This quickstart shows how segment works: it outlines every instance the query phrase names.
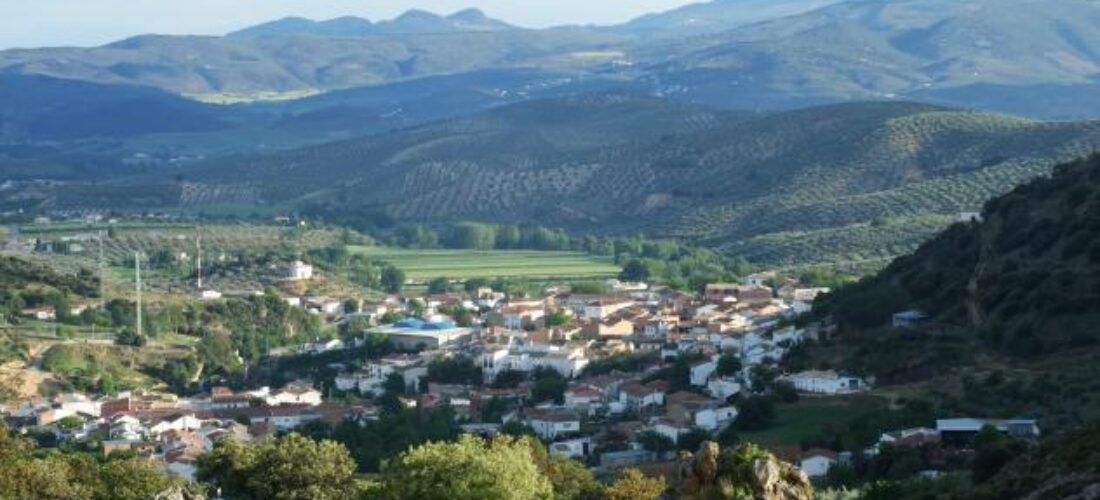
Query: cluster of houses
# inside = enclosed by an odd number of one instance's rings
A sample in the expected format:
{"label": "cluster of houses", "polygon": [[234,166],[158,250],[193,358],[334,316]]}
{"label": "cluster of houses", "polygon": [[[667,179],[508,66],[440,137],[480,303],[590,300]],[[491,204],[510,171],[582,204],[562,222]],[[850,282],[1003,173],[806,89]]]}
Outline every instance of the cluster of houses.
{"label": "cluster of houses", "polygon": [[[732,424],[739,414],[735,396],[749,392],[751,371],[758,365],[776,366],[791,348],[831,332],[826,325],[793,326],[792,319],[809,310],[814,298],[826,289],[800,287],[788,281],[773,289],[774,275],[752,275],[739,283],[710,285],[702,295],[611,281],[605,294],[552,291],[542,298],[510,298],[486,288],[468,294],[448,293],[421,298],[422,319],[408,319],[367,329],[339,346],[352,349],[372,335],[384,334],[401,353],[366,361],[335,376],[336,389],[369,397],[381,395],[397,375],[407,390],[407,405],[426,408],[447,404],[464,420],[467,431],[490,435],[511,422],[525,425],[550,444],[550,450],[611,468],[661,459],[634,439],[641,433],[653,432],[675,443],[686,435],[701,432],[716,435]],[[870,389],[866,380],[829,371],[781,374],[796,390],[824,395],[848,394]],[[482,371],[482,384],[452,385],[427,382],[429,364],[440,357],[466,359]],[[552,373],[568,382],[561,400],[537,403],[528,400],[533,378]],[[692,359],[688,386],[670,390],[670,383],[656,378],[656,373],[683,355]],[[588,366],[618,356],[645,361],[632,372],[600,370],[598,375],[588,375]],[[473,327],[460,327],[438,313],[458,307],[477,312]],[[740,369],[720,373],[719,361],[723,355],[737,357]],[[485,419],[484,408],[504,400],[508,411]],[[493,384],[506,375],[523,381],[513,386]],[[627,438],[625,443],[608,448],[608,437]]]}
{"label": "cluster of houses", "polygon": [[[272,354],[308,356],[349,351],[384,337],[396,353],[373,359],[358,359],[329,365],[338,371],[334,379],[303,382],[273,391],[266,388],[236,393],[219,387],[198,398],[128,394],[99,400],[75,393],[0,409],[14,424],[48,429],[63,439],[101,438],[105,451],[130,450],[161,460],[168,469],[190,479],[196,458],[221,438],[256,439],[318,420],[335,423],[348,419],[367,421],[379,415],[371,400],[395,389],[397,379],[403,387],[399,399],[404,406],[422,411],[451,407],[465,432],[492,436],[510,425],[523,425],[548,443],[550,451],[607,469],[648,464],[671,458],[644,443],[655,434],[675,443],[701,432],[714,437],[737,421],[739,396],[753,395],[752,373],[761,364],[774,371],[792,348],[833,334],[830,324],[796,325],[795,318],[811,309],[814,299],[827,289],[807,288],[770,274],[756,274],[735,283],[707,285],[702,295],[609,280],[605,294],[551,290],[542,298],[514,298],[488,288],[414,298],[395,296],[344,311],[347,301],[300,299],[290,305],[314,309],[345,328],[343,338],[317,341]],[[1018,436],[1039,434],[1032,421],[981,421],[965,419],[939,421],[936,429],[917,429],[883,435],[879,444],[861,453],[872,454],[882,447],[960,441],[988,424]],[[799,392],[821,398],[870,390],[873,381],[829,370],[777,374]],[[784,456],[800,464],[810,477],[823,477],[831,467],[852,457],[826,450],[800,450]],[[430,380],[430,365],[441,359],[460,360],[479,369],[483,380],[458,382]],[[564,392],[558,397],[534,401],[532,388],[547,375],[564,381]],[[671,383],[663,374],[675,361],[691,359],[686,382]],[[294,282],[313,279],[313,269],[297,261],[290,266],[285,279]],[[358,404],[325,402],[315,387],[325,387]],[[447,314],[460,308],[473,314],[461,325]],[[736,368],[722,367],[722,359],[736,357]],[[381,324],[395,313],[405,318]],[[915,316],[896,319],[921,321]]]}
{"label": "cluster of houses", "polygon": [[[928,468],[920,472],[922,476],[933,478],[956,457],[970,453],[977,436],[984,429],[992,429],[1026,442],[1036,443],[1041,433],[1037,421],[1033,419],[1008,419],[953,418],[936,420],[934,428],[919,427],[883,433],[873,445],[859,452],[866,458],[877,456],[887,448],[918,450],[926,459]],[[851,464],[855,456],[853,452],[838,452],[820,449],[813,449],[800,453],[780,453],[788,460],[801,464],[801,468],[812,478],[825,477],[832,467],[838,464]]]}
{"label": "cluster of houses", "polygon": [[364,420],[377,417],[374,406],[324,402],[319,391],[306,385],[292,384],[277,390],[265,388],[237,393],[225,387],[214,387],[207,395],[185,399],[174,395],[125,392],[115,396],[96,398],[80,393],[64,393],[49,399],[39,398],[0,407],[0,413],[9,426],[17,428],[34,428],[38,432],[52,433],[59,440],[95,440],[101,442],[104,454],[122,451],[131,452],[160,462],[168,470],[188,479],[193,479],[196,458],[212,449],[214,443],[223,438],[251,441],[295,428],[316,419],[335,424],[347,419]]}

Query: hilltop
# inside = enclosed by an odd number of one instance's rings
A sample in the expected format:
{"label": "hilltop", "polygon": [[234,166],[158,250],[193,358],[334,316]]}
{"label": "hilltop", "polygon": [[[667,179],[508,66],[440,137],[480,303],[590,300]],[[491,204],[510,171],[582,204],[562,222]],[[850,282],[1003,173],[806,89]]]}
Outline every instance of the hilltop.
{"label": "hilltop", "polygon": [[442,16],[419,10],[411,10],[392,20],[373,23],[369,20],[352,16],[348,16],[322,21],[315,21],[298,17],[290,17],[246,28],[230,33],[228,37],[250,37],[299,34],[340,37],[357,37],[384,34],[430,34],[497,31],[511,30],[516,28],[504,22],[490,18],[483,12],[477,9],[466,9],[447,16]]}
{"label": "hilltop", "polygon": [[843,0],[714,0],[705,2],[696,3],[668,11],[641,16],[622,25],[611,27],[613,30],[638,36],[674,38],[723,32],[760,22],[772,20],[809,12],[822,7],[838,3]]}

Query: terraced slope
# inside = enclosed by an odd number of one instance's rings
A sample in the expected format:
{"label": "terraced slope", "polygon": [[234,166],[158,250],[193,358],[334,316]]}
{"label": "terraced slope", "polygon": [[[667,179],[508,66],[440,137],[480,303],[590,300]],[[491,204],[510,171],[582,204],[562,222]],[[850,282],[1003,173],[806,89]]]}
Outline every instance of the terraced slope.
{"label": "terraced slope", "polygon": [[351,211],[385,211],[401,219],[432,220],[474,219],[507,222],[534,222],[585,231],[644,232],[653,236],[686,238],[730,249],[759,261],[801,263],[810,258],[852,260],[881,259],[909,250],[963,212],[973,210],[989,198],[1048,171],[1053,164],[1100,149],[1100,123],[1042,123],[1009,117],[906,103],[866,103],[830,106],[760,117],[716,113],[643,97],[606,94],[516,105],[471,118],[270,156],[243,158],[214,163],[188,174],[204,183],[244,183],[258,188],[265,202],[329,203]]}

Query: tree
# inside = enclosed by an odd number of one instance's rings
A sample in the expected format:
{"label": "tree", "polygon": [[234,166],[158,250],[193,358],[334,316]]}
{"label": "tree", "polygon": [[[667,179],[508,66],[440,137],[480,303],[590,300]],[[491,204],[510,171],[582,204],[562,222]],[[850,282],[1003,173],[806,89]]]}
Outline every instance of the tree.
{"label": "tree", "polygon": [[427,379],[433,382],[448,384],[479,385],[483,382],[482,370],[470,358],[437,358],[429,363]]}
{"label": "tree", "polygon": [[503,435],[515,437],[537,437],[537,435],[533,428],[530,427],[517,420],[511,420],[503,424],[500,429],[500,433]]}
{"label": "tree", "polygon": [[786,403],[790,403],[797,402],[800,396],[792,383],[788,381],[775,381],[772,385],[772,392],[779,401]]}
{"label": "tree", "polygon": [[739,412],[734,426],[739,430],[746,431],[758,431],[767,429],[773,424],[775,417],[774,403],[770,397],[764,396],[753,396],[742,401],[738,408]]}
{"label": "tree", "polygon": [[659,500],[663,495],[665,488],[665,482],[659,479],[648,478],[636,469],[631,468],[623,471],[616,480],[605,490],[602,499],[607,500]]}
{"label": "tree", "polygon": [[222,489],[224,496],[243,499],[318,500],[343,500],[356,497],[360,487],[355,480],[355,464],[345,447],[332,441],[315,441],[297,434],[290,434],[281,438],[248,445],[240,444],[233,440],[221,440],[215,446],[213,451],[198,458],[196,478],[209,482]]}
{"label": "tree", "polygon": [[80,417],[73,415],[67,416],[57,421],[55,424],[59,429],[68,430],[73,430],[78,429],[82,427],[84,423]]}
{"label": "tree", "polygon": [[526,376],[524,372],[513,370],[503,370],[497,374],[493,380],[492,387],[499,389],[513,389],[517,387],[525,380]]}
{"label": "tree", "polygon": [[148,460],[132,458],[110,458],[102,460],[89,453],[55,450],[45,453],[35,452],[33,442],[10,433],[5,425],[0,422],[0,499],[40,499],[142,500],[152,498],[170,488],[183,488],[182,481],[169,476]]}
{"label": "tree", "polygon": [[124,346],[141,347],[147,344],[147,340],[143,335],[139,335],[134,331],[128,328],[123,328],[116,336],[115,341],[116,345]]}
{"label": "tree", "polygon": [[196,350],[199,357],[207,370],[214,372],[235,373],[243,367],[232,338],[229,334],[220,332],[210,332],[201,339]]}
{"label": "tree", "polygon": [[402,375],[397,373],[390,373],[386,378],[383,384],[383,390],[388,393],[396,395],[401,395],[405,394],[406,388],[405,381]]}
{"label": "tree", "polygon": [[548,500],[553,498],[553,486],[532,460],[532,450],[528,441],[504,436],[487,442],[471,435],[464,435],[455,443],[429,443],[411,449],[383,466],[380,476],[382,498],[393,500],[447,499],[458,500]]}
{"label": "tree", "polygon": [[546,315],[544,320],[547,327],[553,327],[562,326],[568,323],[571,317],[568,312],[562,310],[560,311],[556,311],[548,315]]}
{"label": "tree", "polygon": [[693,428],[688,432],[677,437],[676,445],[679,450],[691,451],[698,450],[701,444],[711,438],[710,434],[705,430],[698,428]]}
{"label": "tree", "polygon": [[739,358],[731,353],[725,353],[720,356],[717,364],[716,373],[721,376],[732,376],[737,374],[742,370],[743,366]]}
{"label": "tree", "polygon": [[392,311],[388,311],[383,314],[379,320],[380,324],[386,325],[395,323],[404,317],[400,314]]}
{"label": "tree", "polygon": [[778,375],[775,369],[761,364],[753,366],[750,371],[750,381],[752,390],[757,393],[763,392],[768,388]]}
{"label": "tree", "polygon": [[664,435],[651,430],[639,432],[637,436],[637,441],[642,445],[645,450],[658,454],[659,456],[676,448],[675,444],[673,440]]}
{"label": "tree", "polygon": [[972,475],[974,483],[983,483],[991,479],[1007,464],[1026,450],[1026,446],[1017,440],[1000,432],[996,429],[988,425],[983,427],[976,437],[974,445],[975,451],[972,470]]}
{"label": "tree", "polygon": [[533,461],[540,471],[550,482],[554,491],[554,499],[567,500],[595,500],[601,497],[602,487],[590,470],[580,463],[569,458],[558,455],[551,455],[543,444],[534,436],[528,436],[524,439],[530,448]]}
{"label": "tree", "polygon": [[450,280],[444,277],[438,277],[431,280],[428,285],[427,293],[433,295],[446,293],[452,290]]}
{"label": "tree", "polygon": [[540,403],[546,401],[552,401],[559,406],[564,403],[564,394],[567,388],[568,384],[561,376],[544,376],[537,379],[532,386],[531,391],[531,398],[534,403]]}
{"label": "tree", "polygon": [[650,272],[644,262],[638,259],[630,260],[624,267],[619,276],[621,280],[632,282],[639,282],[647,280],[650,276]]}
{"label": "tree", "polygon": [[396,294],[401,292],[405,284],[406,278],[405,272],[395,266],[389,265],[382,270],[381,281],[383,288],[387,293]]}

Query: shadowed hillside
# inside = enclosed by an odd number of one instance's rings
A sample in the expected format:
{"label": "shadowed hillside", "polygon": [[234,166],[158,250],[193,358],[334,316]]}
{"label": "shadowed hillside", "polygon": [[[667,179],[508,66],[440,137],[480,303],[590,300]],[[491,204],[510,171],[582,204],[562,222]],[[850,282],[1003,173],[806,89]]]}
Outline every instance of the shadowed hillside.
{"label": "shadowed hillside", "polygon": [[1100,301],[1100,244],[1095,236],[1100,228],[1100,156],[1093,157],[1058,167],[1052,176],[1031,182],[985,204],[983,223],[958,223],[911,255],[899,259],[877,276],[838,292],[826,302],[840,321],[856,327],[871,327],[888,323],[891,313],[907,309],[920,309],[938,322],[963,326],[976,330],[989,345],[1025,357],[1100,343],[1095,327],[1100,318],[1095,308]]}

